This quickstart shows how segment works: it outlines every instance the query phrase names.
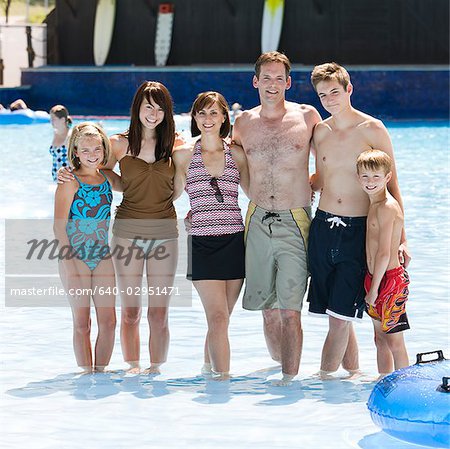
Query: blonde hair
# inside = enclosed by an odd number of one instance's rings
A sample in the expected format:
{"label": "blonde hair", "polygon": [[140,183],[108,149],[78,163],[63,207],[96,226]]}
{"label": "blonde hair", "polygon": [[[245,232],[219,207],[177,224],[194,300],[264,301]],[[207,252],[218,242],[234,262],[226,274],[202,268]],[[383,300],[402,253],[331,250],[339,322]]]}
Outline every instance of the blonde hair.
{"label": "blonde hair", "polygon": [[255,64],[255,75],[258,79],[261,71],[261,67],[265,64],[274,62],[277,63],[282,63],[285,67],[286,79],[289,77],[291,69],[291,63],[286,55],[277,51],[273,51],[271,52],[267,52],[260,55]]}
{"label": "blonde hair", "polygon": [[338,64],[334,62],[330,62],[315,66],[311,74],[311,82],[315,90],[317,91],[317,84],[322,81],[331,81],[336,80],[345,90],[350,82],[350,76],[346,69]]}
{"label": "blonde hair", "polygon": [[384,170],[383,171],[386,176],[392,169],[392,160],[388,154],[380,150],[375,149],[371,149],[363,152],[358,156],[356,164],[357,171],[358,175],[362,169],[366,169],[372,171]]}
{"label": "blonde hair", "polygon": [[100,137],[104,150],[104,158],[100,165],[106,165],[111,155],[111,148],[108,136],[100,125],[92,122],[82,122],[74,127],[68,145],[68,158],[71,165],[76,169],[80,169],[80,162],[76,152],[77,152],[79,140],[84,137]]}

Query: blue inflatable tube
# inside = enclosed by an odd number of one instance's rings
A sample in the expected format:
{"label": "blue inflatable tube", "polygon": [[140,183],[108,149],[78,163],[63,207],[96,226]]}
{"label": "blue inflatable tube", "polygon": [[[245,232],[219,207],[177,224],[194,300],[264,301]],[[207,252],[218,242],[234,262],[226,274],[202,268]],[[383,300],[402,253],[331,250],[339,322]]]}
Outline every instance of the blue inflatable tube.
{"label": "blue inflatable tube", "polygon": [[11,111],[6,109],[4,110],[0,110],[0,125],[23,125],[45,123],[50,123],[50,116],[47,112],[43,111],[34,111],[30,109],[17,110]]}
{"label": "blue inflatable tube", "polygon": [[[369,398],[367,405],[374,423],[391,436],[409,442],[428,446],[446,448],[450,448],[450,360],[444,359],[442,351],[438,351],[417,355],[417,364],[398,370],[380,380],[375,386]],[[423,356],[431,354],[438,354],[434,360],[424,361]]]}

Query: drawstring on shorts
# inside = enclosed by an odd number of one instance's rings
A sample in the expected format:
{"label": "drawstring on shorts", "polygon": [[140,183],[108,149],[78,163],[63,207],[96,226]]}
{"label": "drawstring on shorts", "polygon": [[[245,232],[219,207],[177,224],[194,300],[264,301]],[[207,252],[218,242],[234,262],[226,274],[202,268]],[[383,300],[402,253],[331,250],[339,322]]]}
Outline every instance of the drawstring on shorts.
{"label": "drawstring on shorts", "polygon": [[275,218],[277,219],[276,221],[281,222],[280,216],[278,213],[267,211],[263,217],[261,221],[264,225],[264,221],[267,219],[271,218],[272,220],[268,225],[271,236],[272,235],[272,231],[271,226],[275,221]]}
{"label": "drawstring on shorts", "polygon": [[330,228],[331,229],[335,228],[334,227],[334,226],[338,227],[341,225],[345,227],[347,227],[347,225],[340,217],[336,216],[335,216],[327,219],[326,221],[331,223]]}

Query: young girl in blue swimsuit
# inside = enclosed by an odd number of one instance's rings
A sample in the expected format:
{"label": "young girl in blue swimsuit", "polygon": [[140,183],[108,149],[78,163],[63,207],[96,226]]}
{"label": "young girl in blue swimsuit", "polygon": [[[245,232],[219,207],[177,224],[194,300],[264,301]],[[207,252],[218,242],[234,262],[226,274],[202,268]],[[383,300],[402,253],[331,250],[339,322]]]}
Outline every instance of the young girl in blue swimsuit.
{"label": "young girl in blue swimsuit", "polygon": [[[100,171],[98,167],[107,163],[111,151],[109,140],[102,128],[94,123],[84,122],[74,128],[69,142],[68,153],[68,160],[74,168],[74,180],[58,185],[55,196],[54,231],[59,244],[60,254],[60,275],[71,305],[74,325],[73,332],[74,351],[78,365],[87,373],[103,371],[109,363],[113,349],[116,323],[115,306],[115,277],[108,244],[108,234],[112,196],[112,189],[121,191],[120,177],[110,170]],[[98,327],[98,334],[93,358],[90,337],[90,305],[91,297],[95,305]]]}

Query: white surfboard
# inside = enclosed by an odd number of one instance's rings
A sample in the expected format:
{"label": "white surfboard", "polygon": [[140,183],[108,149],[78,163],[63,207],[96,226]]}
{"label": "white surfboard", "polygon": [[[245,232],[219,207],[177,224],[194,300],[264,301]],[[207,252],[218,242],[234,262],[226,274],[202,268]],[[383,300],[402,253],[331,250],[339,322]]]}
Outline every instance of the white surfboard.
{"label": "white surfboard", "polygon": [[155,61],[157,66],[165,66],[170,52],[173,26],[174,12],[174,5],[171,3],[163,3],[159,5],[159,10],[157,19],[154,51],[155,55]]}
{"label": "white surfboard", "polygon": [[284,0],[265,0],[262,23],[261,46],[262,53],[279,50],[278,49],[283,23],[284,5]]}
{"label": "white surfboard", "polygon": [[109,53],[114,27],[116,7],[116,0],[97,0],[97,4],[96,11],[94,29],[94,40],[93,45],[94,59],[96,66],[100,66],[104,65]]}

